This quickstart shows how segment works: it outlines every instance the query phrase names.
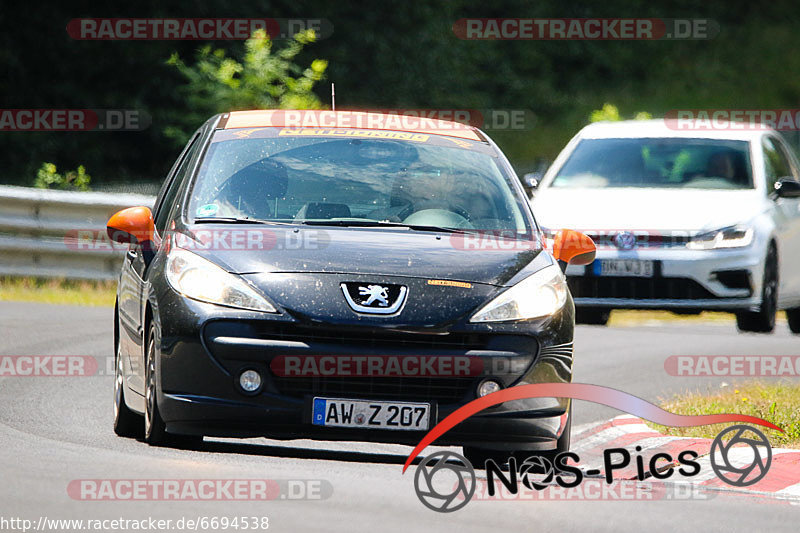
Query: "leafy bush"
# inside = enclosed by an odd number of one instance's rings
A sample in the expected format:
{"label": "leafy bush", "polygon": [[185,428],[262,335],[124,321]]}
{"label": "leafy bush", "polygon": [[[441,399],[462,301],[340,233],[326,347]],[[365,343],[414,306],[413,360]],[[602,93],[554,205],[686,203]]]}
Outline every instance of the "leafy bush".
{"label": "leafy bush", "polygon": [[313,60],[308,68],[303,69],[293,61],[306,45],[316,41],[313,29],[300,32],[281,49],[274,50],[272,41],[264,30],[257,30],[245,43],[245,52],[242,62],[226,56],[224,50],[203,46],[197,53],[195,66],[187,66],[175,52],[166,63],[179,69],[188,82],[182,89],[186,93],[188,113],[183,112],[174,116],[176,124],[164,129],[165,135],[176,140],[180,144],[185,144],[193,130],[212,114],[237,110],[262,109],[319,109],[324,106],[312,91],[315,83],[323,79],[328,62],[320,59]]}
{"label": "leafy bush", "polygon": [[57,169],[55,164],[44,162],[37,173],[37,176],[34,182],[34,187],[45,189],[54,189],[84,191],[90,190],[89,184],[92,178],[86,172],[85,168],[82,164],[75,170],[61,174],[57,173]]}
{"label": "leafy bush", "polygon": [[[619,121],[624,120],[620,114],[618,108],[614,105],[606,102],[601,109],[592,111],[589,118],[590,122],[609,121]],[[633,116],[633,120],[645,120],[653,118],[650,113],[643,111],[639,111]]]}

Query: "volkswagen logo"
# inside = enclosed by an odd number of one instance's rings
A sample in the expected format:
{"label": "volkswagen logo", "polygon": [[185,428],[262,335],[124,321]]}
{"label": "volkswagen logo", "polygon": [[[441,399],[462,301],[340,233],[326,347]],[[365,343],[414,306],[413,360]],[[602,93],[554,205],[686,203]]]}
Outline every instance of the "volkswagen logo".
{"label": "volkswagen logo", "polygon": [[632,232],[624,231],[616,234],[613,238],[613,242],[615,246],[619,249],[624,250],[630,250],[634,248],[637,243],[637,238]]}
{"label": "volkswagen logo", "polygon": [[[476,475],[470,462],[463,456],[453,452],[441,451],[427,456],[417,467],[414,480],[416,493],[421,502],[427,507],[435,511],[444,513],[456,511],[469,503],[476,489]],[[454,464],[453,460],[462,464]]]}
{"label": "volkswagen logo", "polygon": [[712,468],[718,477],[724,482],[733,486],[742,487],[753,485],[765,476],[770,467],[772,459],[772,448],[766,436],[758,430],[750,426],[744,425],[734,425],[720,432],[713,441],[710,452],[710,460]]}

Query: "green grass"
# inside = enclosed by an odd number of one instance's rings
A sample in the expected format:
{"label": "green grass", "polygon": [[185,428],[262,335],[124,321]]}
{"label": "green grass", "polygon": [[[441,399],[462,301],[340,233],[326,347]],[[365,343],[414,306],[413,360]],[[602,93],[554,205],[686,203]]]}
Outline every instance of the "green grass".
{"label": "green grass", "polygon": [[56,279],[48,279],[28,277],[6,277],[0,277],[0,301],[19,301],[69,305],[100,306],[113,306],[115,300],[116,282],[108,281],[104,282],[94,281]]}
{"label": "green grass", "polygon": [[[752,415],[773,423],[784,429],[785,434],[759,427],[768,437],[773,447],[800,448],[800,384],[788,382],[772,382],[768,383],[755,381],[742,384],[725,386],[717,392],[707,394],[695,393],[679,395],[663,403],[661,407],[673,413],[688,415],[700,415],[730,413]],[[685,437],[714,438],[727,424],[685,428],[665,427],[647,422],[649,426],[664,434]]]}

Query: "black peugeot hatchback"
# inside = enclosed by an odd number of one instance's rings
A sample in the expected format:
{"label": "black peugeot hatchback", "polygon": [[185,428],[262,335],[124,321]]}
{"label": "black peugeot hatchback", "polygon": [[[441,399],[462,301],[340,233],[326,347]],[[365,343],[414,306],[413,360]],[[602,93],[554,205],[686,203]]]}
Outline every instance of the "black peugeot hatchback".
{"label": "black peugeot hatchback", "polygon": [[[120,436],[141,436],[151,444],[188,444],[205,436],[364,441],[414,444],[440,420],[471,400],[520,384],[571,381],[575,309],[562,272],[567,263],[586,264],[594,259],[594,245],[581,235],[564,229],[552,239],[543,239],[517,177],[503,154],[483,132],[457,123],[402,116],[340,111],[251,111],[215,115],[195,133],[170,172],[152,210],[137,206],[116,213],[107,223],[110,238],[129,245],[119,280],[115,313],[116,380],[114,429]],[[495,405],[460,424],[438,443],[464,446],[467,457],[496,452],[568,450],[571,415],[569,398],[538,398]]]}

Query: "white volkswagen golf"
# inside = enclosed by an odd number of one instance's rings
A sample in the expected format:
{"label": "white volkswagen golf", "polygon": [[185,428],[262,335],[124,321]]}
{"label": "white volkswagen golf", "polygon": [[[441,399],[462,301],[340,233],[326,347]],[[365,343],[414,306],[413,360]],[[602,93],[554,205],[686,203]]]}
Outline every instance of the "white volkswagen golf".
{"label": "white volkswagen golf", "polygon": [[566,272],[581,323],[606,324],[611,309],[666,309],[684,314],[708,310],[735,312],[739,331],[773,332],[777,309],[786,309],[791,330],[800,334],[800,164],[783,139],[771,129],[746,130],[735,124],[713,131],[681,130],[663,120],[594,123],[578,132],[539,181],[526,175],[527,186],[535,187],[533,201],[539,223],[548,230],[575,228],[591,236],[597,244],[597,261],[587,266],[570,266]]}

